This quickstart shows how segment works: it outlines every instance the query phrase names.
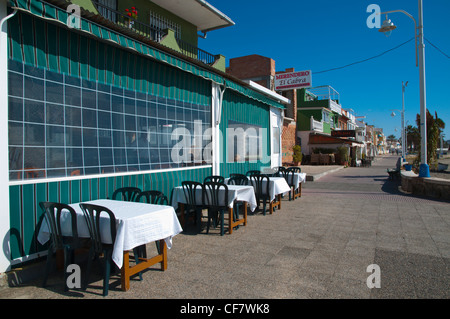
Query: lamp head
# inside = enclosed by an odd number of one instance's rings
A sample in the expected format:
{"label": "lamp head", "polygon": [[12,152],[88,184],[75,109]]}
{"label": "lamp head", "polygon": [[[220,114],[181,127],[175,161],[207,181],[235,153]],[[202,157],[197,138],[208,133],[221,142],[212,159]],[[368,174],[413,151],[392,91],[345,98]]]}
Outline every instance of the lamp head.
{"label": "lamp head", "polygon": [[392,112],[391,115],[393,117],[395,117],[396,113],[394,112]]}
{"label": "lamp head", "polygon": [[389,20],[386,14],[386,19],[384,20],[382,25],[378,32],[381,32],[383,33],[387,36],[385,37],[389,37],[392,31],[392,30],[396,29],[396,27],[390,19]]}

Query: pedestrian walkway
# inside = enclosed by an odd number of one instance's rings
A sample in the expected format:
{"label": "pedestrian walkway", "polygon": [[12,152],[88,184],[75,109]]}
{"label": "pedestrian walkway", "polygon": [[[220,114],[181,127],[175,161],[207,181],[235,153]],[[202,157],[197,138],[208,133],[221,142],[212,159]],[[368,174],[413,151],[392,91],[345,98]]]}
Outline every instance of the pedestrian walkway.
{"label": "pedestrian walkway", "polygon": [[[209,234],[195,234],[187,232],[176,236],[173,240],[173,248],[169,250],[168,268],[164,273],[156,268],[144,272],[142,281],[132,280],[130,291],[122,292],[112,281],[108,298],[146,298],[190,299],[281,298],[297,299],[342,298],[450,298],[450,203],[411,196],[400,192],[395,181],[388,181],[386,168],[395,166],[397,158],[392,156],[382,156],[370,167],[345,168],[328,174],[315,181],[304,184],[302,197],[294,201],[289,201],[286,195],[282,201],[282,208],[271,215],[250,215],[247,226],[241,227],[231,235],[219,236],[219,230],[211,230]],[[63,292],[62,276],[54,275],[49,282],[50,286],[44,289],[39,287],[40,281],[31,282],[19,287],[0,290],[0,298],[39,298],[102,299],[100,277],[83,292],[75,291]],[[378,265],[380,277],[367,271],[369,265]],[[380,280],[381,288],[369,288],[367,282],[368,276],[372,285]],[[149,249],[154,249],[154,245],[147,245]]]}

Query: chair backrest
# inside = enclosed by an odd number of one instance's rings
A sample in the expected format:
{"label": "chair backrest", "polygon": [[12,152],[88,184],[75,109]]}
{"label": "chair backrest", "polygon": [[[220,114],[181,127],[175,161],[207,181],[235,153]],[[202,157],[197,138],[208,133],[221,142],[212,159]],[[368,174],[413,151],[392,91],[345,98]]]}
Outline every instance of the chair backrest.
{"label": "chair backrest", "polygon": [[286,169],[294,171],[296,173],[301,173],[301,168],[297,166],[293,166],[289,167]]}
{"label": "chair backrest", "polygon": [[64,244],[63,234],[61,228],[61,219],[62,215],[67,213],[70,214],[71,227],[72,233],[71,237],[74,244],[78,242],[77,217],[74,209],[68,205],[60,203],[50,202],[40,202],[39,204],[41,208],[44,212],[44,218],[47,223],[49,230],[51,238],[52,243],[56,249],[62,249]]}
{"label": "chair backrest", "polygon": [[248,181],[249,183],[247,176],[240,174],[231,174],[231,176],[228,181],[228,185],[248,185]]}
{"label": "chair backrest", "polygon": [[225,183],[224,182],[224,177],[216,175],[211,175],[213,176],[208,176],[204,179],[204,183],[209,182]]}
{"label": "chair backrest", "polygon": [[168,205],[168,200],[166,196],[162,192],[155,190],[146,190],[148,191],[144,191],[140,192],[136,199],[137,202],[140,202],[142,198],[146,201],[144,202],[151,204]]}
{"label": "chair backrest", "polygon": [[[192,206],[196,206],[201,205],[198,203],[203,203],[203,193],[204,187],[202,183],[194,181],[183,181],[182,184],[182,188],[185,196],[186,202],[187,205]],[[201,190],[201,193],[198,192],[198,190]]]}
{"label": "chair backrest", "polygon": [[255,195],[259,206],[260,201],[265,199],[269,197],[269,184],[270,180],[268,176],[264,174],[258,174],[256,175],[251,175],[249,176],[250,184],[254,186],[255,191]]}
{"label": "chair backrest", "polygon": [[279,172],[280,174],[287,169],[287,168],[283,166],[281,166],[277,167],[278,174]]}
{"label": "chair backrest", "polygon": [[204,185],[203,200],[204,204],[210,208],[214,208],[218,209],[228,207],[228,187],[225,183],[211,182],[205,182]]}
{"label": "chair backrest", "polygon": [[249,176],[261,174],[262,173],[258,170],[250,170],[246,172],[246,176]]}
{"label": "chair backrest", "polygon": [[289,186],[293,186],[294,184],[294,178],[295,174],[294,170],[289,169],[285,169],[285,170],[281,172],[281,176],[284,177],[284,178]]}
{"label": "chair backrest", "polygon": [[121,187],[123,188],[116,189],[113,194],[112,197],[113,200],[133,201],[135,201],[137,197],[141,191],[142,190],[136,187]]}
{"label": "chair backrest", "polygon": [[102,206],[84,203],[79,203],[80,206],[83,212],[85,219],[94,248],[97,253],[102,252],[103,248],[102,233],[101,235],[100,228],[101,230],[100,219],[102,214],[106,214],[109,218],[110,230],[110,234],[112,242],[112,245],[114,245],[116,236],[116,220],[115,216],[113,212],[107,208]]}

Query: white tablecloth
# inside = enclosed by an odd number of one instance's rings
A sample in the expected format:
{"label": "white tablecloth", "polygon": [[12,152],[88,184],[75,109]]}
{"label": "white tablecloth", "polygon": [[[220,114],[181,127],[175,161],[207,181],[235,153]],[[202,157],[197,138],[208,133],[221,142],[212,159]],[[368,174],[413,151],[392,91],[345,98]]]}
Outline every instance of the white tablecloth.
{"label": "white tablecloth", "polygon": [[297,189],[300,185],[301,183],[305,183],[306,181],[306,173],[294,173],[294,181],[295,189]]}
{"label": "white tablecloth", "polygon": [[[248,203],[249,207],[252,212],[256,209],[257,205],[256,199],[253,187],[249,186],[241,185],[227,185],[228,189],[228,207],[233,208],[234,201],[244,201]],[[182,203],[186,204],[186,200],[182,186],[174,188],[173,194],[172,205],[175,209],[178,207],[178,203]],[[198,191],[197,198],[199,201],[198,205],[202,204],[201,201],[202,196],[200,187],[196,190]]]}
{"label": "white tablecloth", "polygon": [[[284,178],[285,177],[269,177],[269,194],[270,200],[274,200],[277,195],[286,193],[290,191],[290,187],[289,186]],[[266,188],[266,182],[264,178],[262,186],[263,192]],[[225,178],[225,183],[228,183],[229,178]],[[250,180],[249,178],[249,182],[250,184]]]}
{"label": "white tablecloth", "polygon": [[[173,207],[164,205],[155,205],[143,203],[131,202],[105,199],[86,202],[85,203],[103,206],[109,209],[114,213],[116,220],[116,228],[117,230],[112,259],[120,269],[123,263],[123,251],[130,250],[136,247],[147,243],[164,239],[169,250],[172,245],[172,237],[182,232],[182,228],[179,222]],[[77,215],[78,236],[82,238],[90,238],[89,232],[79,203],[69,205],[76,211]],[[47,223],[44,221],[38,234],[37,240],[42,244],[48,241],[50,237]],[[111,243],[111,237],[103,234],[110,234],[109,227],[109,222],[101,223],[102,242],[107,243]],[[71,230],[70,219],[63,219],[62,224],[62,233],[67,236],[71,236]],[[107,220],[106,214],[102,214]]]}

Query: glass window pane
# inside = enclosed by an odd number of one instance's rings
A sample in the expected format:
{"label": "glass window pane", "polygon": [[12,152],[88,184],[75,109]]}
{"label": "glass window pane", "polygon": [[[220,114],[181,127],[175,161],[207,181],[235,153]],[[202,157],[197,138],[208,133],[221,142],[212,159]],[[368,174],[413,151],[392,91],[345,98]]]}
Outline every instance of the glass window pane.
{"label": "glass window pane", "polygon": [[47,143],[46,141],[47,146],[64,146],[65,131],[63,126],[53,126],[47,125]]}
{"label": "glass window pane", "polygon": [[81,148],[76,148],[68,147],[70,148],[66,148],[66,166],[72,168],[83,167],[83,149]]}
{"label": "glass window pane", "polygon": [[44,111],[44,103],[40,102],[34,101],[25,100],[25,106],[24,111],[25,109],[24,120],[25,122],[40,123],[44,123],[45,114]]}
{"label": "glass window pane", "polygon": [[50,147],[46,149],[46,153],[47,167],[48,169],[57,168],[65,168],[65,153],[64,148],[52,148]]}
{"label": "glass window pane", "polygon": [[65,88],[64,92],[65,100],[65,104],[75,106],[80,106],[81,104],[81,89],[78,87],[77,87],[66,85]]}
{"label": "glass window pane", "polygon": [[44,99],[44,82],[43,80],[32,77],[25,76],[25,95],[24,93],[25,98],[29,98],[30,99],[43,101]]}
{"label": "glass window pane", "polygon": [[45,127],[44,125],[32,124],[25,124],[25,145],[36,146],[45,146]]}
{"label": "glass window pane", "polygon": [[23,124],[21,123],[13,122],[9,122],[8,132],[10,133],[8,134],[9,140],[9,144],[10,146],[15,145],[23,145]]}
{"label": "glass window pane", "polygon": [[71,126],[81,126],[81,109],[77,107],[73,107],[67,106],[65,108],[65,121],[66,125]]}
{"label": "glass window pane", "polygon": [[63,104],[64,100],[63,101],[64,95],[61,93],[63,93],[63,89],[64,89],[62,84],[50,81],[45,81],[46,87],[46,101],[54,103]]}
{"label": "glass window pane", "polygon": [[9,120],[22,121],[23,121],[23,99],[14,98],[10,97],[8,103],[8,111],[9,115],[8,116]]}
{"label": "glass window pane", "polygon": [[81,147],[82,145],[82,133],[81,128],[75,128],[67,127],[65,128],[66,134],[66,146],[77,146]]}
{"label": "glass window pane", "polygon": [[64,125],[64,109],[62,105],[46,103],[46,123],[49,124],[53,124]]}

